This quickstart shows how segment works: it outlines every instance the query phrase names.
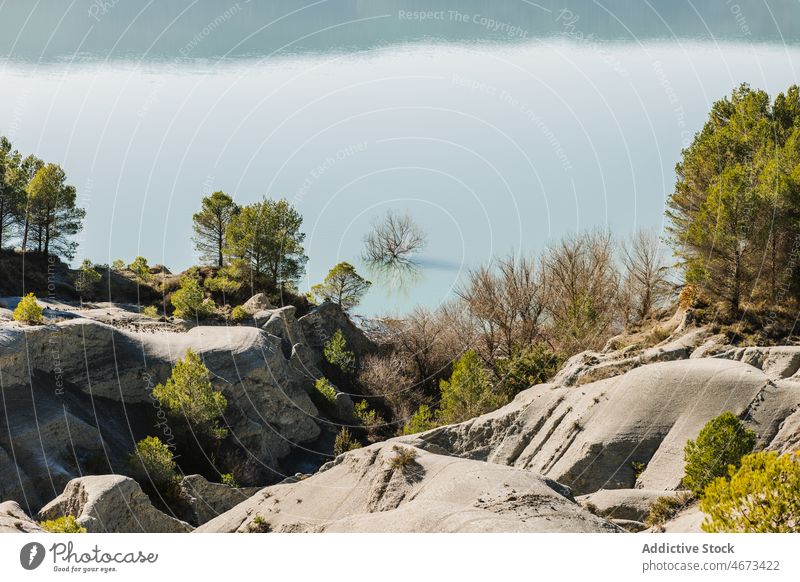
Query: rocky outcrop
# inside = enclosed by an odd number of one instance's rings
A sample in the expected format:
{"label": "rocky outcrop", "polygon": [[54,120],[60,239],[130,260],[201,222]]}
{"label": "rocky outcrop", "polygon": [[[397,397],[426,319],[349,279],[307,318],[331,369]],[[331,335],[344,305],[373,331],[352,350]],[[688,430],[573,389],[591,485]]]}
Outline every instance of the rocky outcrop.
{"label": "rocky outcrop", "polygon": [[44,531],[39,524],[29,517],[16,502],[11,501],[0,503],[0,533],[41,533]]}
{"label": "rocky outcrop", "polygon": [[[61,303],[40,302],[46,306],[47,325],[27,326],[12,321],[0,324],[0,369],[3,375],[4,398],[0,415],[4,425],[0,439],[0,499],[15,499],[31,513],[58,494],[69,480],[82,474],[126,472],[127,457],[137,440],[153,434],[168,442],[174,435],[170,420],[151,397],[153,387],[167,378],[175,361],[191,349],[199,354],[210,371],[213,385],[228,399],[223,421],[230,432],[228,458],[235,458],[237,476],[245,483],[267,484],[281,479],[286,472],[283,463],[294,451],[315,442],[327,426],[311,399],[322,356],[318,335],[308,343],[303,329],[330,329],[343,326],[354,346],[370,343],[336,306],[314,313],[311,328],[297,320],[293,306],[269,311],[261,329],[250,326],[196,326],[185,332],[175,328],[145,329],[132,323],[147,320],[123,306],[97,304],[85,309]],[[221,469],[228,471],[235,468],[229,464]]]}
{"label": "rocky outcrop", "polygon": [[[504,408],[460,424],[442,427],[404,439],[409,443],[432,451],[530,469],[569,486],[579,495],[603,489],[626,489],[636,487],[665,490],[676,489],[683,474],[683,449],[687,439],[695,438],[705,422],[727,410],[743,416],[749,410],[759,409],[759,418],[779,420],[785,407],[783,398],[768,397],[773,388],[760,370],[739,362],[719,359],[697,359],[653,364],[635,369],[621,376],[587,384],[578,388],[565,388],[547,384],[528,389]],[[763,423],[755,428],[763,432],[775,430],[775,423]],[[634,462],[646,467],[637,480]]]}
{"label": "rocky outcrop", "polygon": [[75,517],[78,523],[89,532],[112,533],[176,533],[192,531],[190,525],[166,514],[155,508],[136,482],[130,478],[118,475],[101,475],[83,477],[70,481],[61,495],[42,508],[36,517],[40,520],[50,520],[69,515]]}
{"label": "rocky outcrop", "polygon": [[266,294],[262,293],[257,293],[244,303],[242,307],[247,313],[252,315],[260,311],[269,310],[273,308]]}
{"label": "rocky outcrop", "polygon": [[322,353],[325,344],[333,335],[339,329],[345,338],[349,350],[361,355],[369,353],[376,349],[375,345],[348,317],[335,303],[326,302],[298,320],[302,329],[307,347],[318,353]]}
{"label": "rocky outcrop", "polygon": [[203,524],[243,502],[257,493],[260,488],[255,487],[249,488],[235,488],[223,484],[210,482],[200,475],[189,475],[182,479],[180,487],[189,504],[191,513],[191,521],[195,524]]}
{"label": "rocky outcrop", "polygon": [[681,494],[677,492],[666,492],[662,490],[644,489],[602,489],[593,493],[578,497],[578,502],[583,506],[591,509],[598,514],[609,519],[616,519],[643,523],[649,514],[652,505],[659,497],[670,496],[677,497]]}
{"label": "rocky outcrop", "polygon": [[[341,455],[317,474],[298,482],[265,488],[249,500],[198,528],[196,532],[603,532],[620,531],[617,527],[585,510],[572,499],[567,489],[532,472],[499,465],[449,457],[407,447],[398,450],[397,442],[389,441]],[[407,459],[402,463],[396,459],[402,454]]]}

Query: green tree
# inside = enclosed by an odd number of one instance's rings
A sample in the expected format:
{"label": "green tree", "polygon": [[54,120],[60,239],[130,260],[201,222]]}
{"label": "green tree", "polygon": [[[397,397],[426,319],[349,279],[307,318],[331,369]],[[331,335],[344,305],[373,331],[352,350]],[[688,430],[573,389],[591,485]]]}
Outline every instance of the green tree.
{"label": "green tree", "polygon": [[6,138],[0,135],[0,247],[4,246],[11,233],[11,229],[16,223],[24,205],[25,197],[24,190],[18,186],[15,180],[15,173],[21,161],[19,153],[12,150],[12,143]]}
{"label": "green tree", "polygon": [[81,296],[91,291],[102,279],[102,275],[97,271],[95,267],[89,259],[84,259],[79,269],[75,279],[75,286]]}
{"label": "green tree", "polygon": [[184,319],[202,319],[211,315],[214,311],[215,305],[212,300],[205,298],[205,295],[196,278],[194,272],[190,272],[181,277],[180,284],[180,288],[173,293],[170,300],[174,308],[174,315],[179,318]]}
{"label": "green tree", "polygon": [[66,175],[62,168],[55,164],[46,164],[37,171],[27,188],[29,220],[35,228],[37,243],[37,250],[48,256],[51,251],[71,259],[78,244],[68,238],[81,230],[85,211],[76,206],[77,195],[74,187],[66,184]]}
{"label": "green tree", "polygon": [[329,340],[325,344],[323,348],[323,354],[327,362],[335,366],[346,374],[351,374],[355,372],[356,368],[356,360],[355,353],[347,349],[347,342],[341,330],[337,329]]}
{"label": "green tree", "polygon": [[30,293],[22,298],[13,312],[12,316],[15,321],[19,321],[31,325],[41,324],[43,320],[43,308],[37,302],[34,293]]}
{"label": "green tree", "polygon": [[141,256],[137,256],[132,263],[128,265],[128,269],[132,271],[136,277],[137,281],[143,285],[151,280],[150,268],[147,259]]}
{"label": "green tree", "polygon": [[129,457],[129,464],[134,478],[142,484],[151,482],[157,488],[172,487],[179,478],[176,470],[177,466],[171,449],[157,437],[149,436],[137,443],[135,450]]}
{"label": "green tree", "polygon": [[682,484],[698,496],[702,495],[707,485],[717,478],[726,474],[729,465],[737,468],[742,457],[752,451],[756,442],[755,432],[744,427],[740,419],[730,412],[725,412],[707,423],[700,432],[696,440],[689,440],[684,448],[685,474]]}
{"label": "green tree", "polygon": [[514,348],[511,357],[497,360],[495,366],[497,375],[501,380],[502,387],[509,398],[513,398],[518,393],[532,386],[546,382],[557,372],[562,360],[545,342],[538,342],[523,349]]}
{"label": "green tree", "polygon": [[200,253],[202,260],[213,263],[220,267],[224,267],[224,256],[225,232],[234,216],[239,212],[239,208],[230,196],[221,191],[217,191],[210,195],[203,198],[201,211],[193,215],[194,242],[196,250]]}
{"label": "green tree", "polygon": [[414,434],[426,431],[437,427],[438,425],[433,412],[427,404],[422,404],[412,416],[408,420],[403,427],[402,431],[404,435]]}
{"label": "green tree", "polygon": [[371,286],[371,282],[361,277],[352,265],[346,262],[341,262],[331,269],[322,283],[312,287],[311,292],[321,301],[330,301],[340,306],[345,312],[358,305]]}
{"label": "green tree", "polygon": [[504,404],[506,399],[493,391],[484,368],[479,357],[472,351],[468,351],[455,363],[450,380],[440,380],[441,401],[438,413],[438,420],[445,424],[457,423],[480,415],[495,409]]}
{"label": "green tree", "polygon": [[183,359],[179,359],[174,365],[171,376],[165,383],[157,385],[153,390],[153,396],[163,406],[174,415],[183,416],[194,429],[214,439],[223,439],[227,434],[227,429],[220,427],[219,422],[227,405],[227,400],[221,392],[214,390],[209,379],[209,372],[197,353],[189,349]]}
{"label": "green tree", "polygon": [[689,147],[684,150],[677,168],[678,180],[668,203],[668,211],[670,240],[685,269],[687,282],[698,286],[714,299],[723,300],[735,315],[740,312],[742,303],[755,295],[760,278],[768,283],[770,295],[773,299],[780,284],[777,266],[786,262],[785,248],[798,232],[796,203],[798,199],[797,182],[790,177],[796,172],[798,159],[787,152],[787,143],[796,133],[800,119],[796,86],[778,97],[772,105],[767,94],[742,85],[730,96],[714,103],[707,122]]}
{"label": "green tree", "polygon": [[800,531],[800,452],[787,453],[780,455],[775,451],[749,454],[743,457],[739,468],[730,465],[727,477],[720,477],[708,486],[700,503],[700,508],[706,515],[706,519],[701,526],[704,531],[712,533],[784,533]]}
{"label": "green tree", "polygon": [[243,207],[239,213],[231,219],[225,234],[225,249],[228,256],[245,262],[255,276],[265,278],[269,284],[280,285],[296,282],[304,272],[307,259],[302,246],[305,236],[300,230],[302,223],[302,216],[284,199],[275,201],[266,198],[259,202]]}

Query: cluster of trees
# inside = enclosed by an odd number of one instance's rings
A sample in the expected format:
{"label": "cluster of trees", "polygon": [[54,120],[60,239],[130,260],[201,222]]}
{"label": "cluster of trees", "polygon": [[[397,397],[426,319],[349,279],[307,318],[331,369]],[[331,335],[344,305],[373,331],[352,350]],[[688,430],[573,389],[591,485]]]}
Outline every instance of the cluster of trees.
{"label": "cluster of trees", "polygon": [[305,271],[305,265],[308,259],[304,253],[303,244],[305,236],[301,229],[303,219],[297,210],[285,199],[275,200],[265,198],[258,202],[244,206],[237,205],[230,196],[222,192],[216,192],[202,199],[202,209],[193,216],[193,223],[195,247],[204,262],[222,268],[229,267],[228,274],[234,277],[249,279],[251,285],[264,285],[276,287],[293,286]]}
{"label": "cluster of trees", "polygon": [[47,163],[33,156],[24,156],[14,149],[10,141],[5,137],[0,136],[0,247],[4,247],[11,242],[24,252],[33,251],[72,259],[78,244],[71,238],[81,230],[86,211],[76,205],[77,199],[75,187],[68,184],[65,172],[59,165]]}
{"label": "cluster of trees", "polygon": [[707,121],[690,146],[684,150],[677,166],[678,181],[668,203],[669,230],[672,243],[684,269],[686,282],[696,286],[713,302],[722,300],[733,316],[738,316],[746,305],[774,305],[800,299],[800,167],[800,91],[794,85],[771,101],[766,92],[742,85],[729,96],[714,103]]}
{"label": "cluster of trees", "polygon": [[389,329],[383,353],[365,358],[360,370],[360,382],[370,392],[386,398],[397,422],[409,420],[405,428],[407,432],[430,426],[430,422],[457,422],[504,404],[522,390],[550,379],[565,358],[584,350],[602,348],[610,338],[628,326],[644,324],[674,297],[675,289],[658,235],[643,231],[622,242],[616,242],[606,232],[589,232],[568,237],[545,250],[540,256],[503,258],[494,265],[474,269],[457,292],[457,299],[433,311],[417,308],[402,320],[386,321]]}

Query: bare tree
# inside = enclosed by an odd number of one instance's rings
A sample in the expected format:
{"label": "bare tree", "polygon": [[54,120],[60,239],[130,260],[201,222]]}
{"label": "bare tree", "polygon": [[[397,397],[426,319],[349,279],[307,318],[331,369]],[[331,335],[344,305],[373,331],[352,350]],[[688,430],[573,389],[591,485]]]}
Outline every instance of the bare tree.
{"label": "bare tree", "polygon": [[543,261],[543,268],[547,282],[546,311],[552,323],[561,348],[565,353],[575,353],[589,349],[599,349],[608,337],[615,319],[619,281],[619,276],[614,259],[614,244],[608,232],[590,232],[562,239],[560,243],[547,249]]}
{"label": "bare tree", "polygon": [[419,267],[415,257],[426,246],[427,238],[425,234],[413,220],[409,214],[399,214],[389,211],[383,219],[373,224],[372,230],[367,234],[364,240],[365,247],[362,258],[374,275],[386,277],[397,283],[402,283],[403,279],[416,274]]}
{"label": "bare tree", "polygon": [[477,342],[482,345],[476,350],[487,363],[491,363],[498,357],[511,357],[516,347],[529,345],[539,338],[544,311],[545,287],[544,273],[537,269],[535,259],[516,258],[512,255],[499,261],[496,269],[482,267],[470,272],[468,283],[457,292],[474,319],[479,331]]}
{"label": "bare tree", "polygon": [[622,249],[622,261],[624,269],[624,276],[620,293],[622,310],[627,322],[631,323],[645,320],[672,295],[673,287],[669,279],[669,267],[664,259],[663,248],[657,234],[650,231],[638,230]]}

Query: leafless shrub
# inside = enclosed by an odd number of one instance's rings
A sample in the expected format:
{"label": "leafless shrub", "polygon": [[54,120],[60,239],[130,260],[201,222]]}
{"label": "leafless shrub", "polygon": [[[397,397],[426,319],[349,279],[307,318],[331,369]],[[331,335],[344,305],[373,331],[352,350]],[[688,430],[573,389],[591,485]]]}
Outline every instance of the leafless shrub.
{"label": "leafless shrub", "polygon": [[565,238],[546,251],[542,265],[547,282],[547,290],[545,302],[546,309],[563,352],[574,353],[588,349],[599,349],[610,336],[616,313],[619,275],[614,259],[614,244],[608,232],[591,232]]}
{"label": "leafless shrub", "polygon": [[419,267],[414,257],[425,247],[427,240],[426,235],[414,221],[409,214],[399,214],[389,211],[382,220],[374,223],[372,229],[366,236],[364,240],[364,249],[362,258],[373,275],[377,277],[386,279],[401,286],[405,278],[416,276]]}
{"label": "leafless shrub", "polygon": [[639,229],[622,248],[623,279],[620,291],[620,308],[626,323],[635,323],[644,321],[672,295],[673,287],[669,279],[669,268],[664,258],[662,246],[656,233]]}

